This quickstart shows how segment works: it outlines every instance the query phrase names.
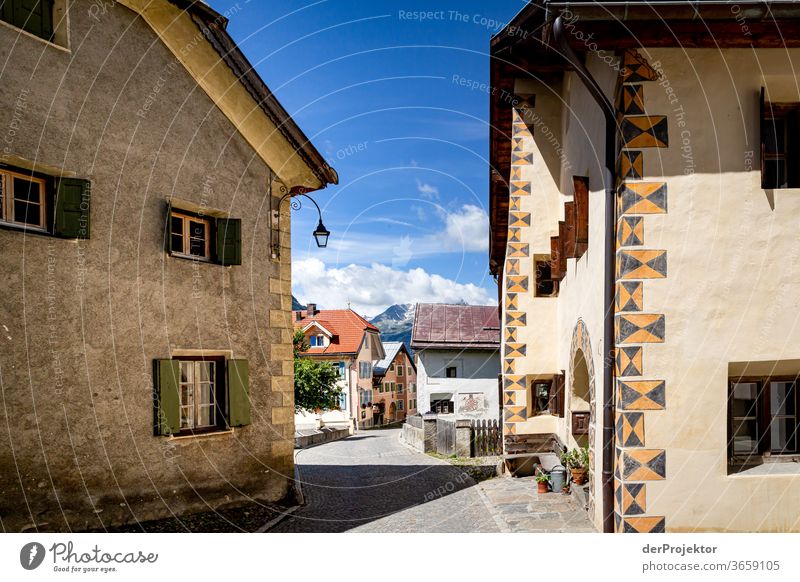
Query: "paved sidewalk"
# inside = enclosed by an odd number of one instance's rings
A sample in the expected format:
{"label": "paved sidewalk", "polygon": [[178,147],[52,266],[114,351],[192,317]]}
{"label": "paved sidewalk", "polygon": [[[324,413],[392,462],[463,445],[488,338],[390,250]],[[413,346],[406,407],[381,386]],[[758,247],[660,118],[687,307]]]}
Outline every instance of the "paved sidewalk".
{"label": "paved sidewalk", "polygon": [[533,477],[512,478],[508,477],[499,477],[478,484],[496,521],[503,532],[564,532],[581,533],[596,532],[586,512],[572,495],[564,495],[560,493],[537,494],[537,485]]}

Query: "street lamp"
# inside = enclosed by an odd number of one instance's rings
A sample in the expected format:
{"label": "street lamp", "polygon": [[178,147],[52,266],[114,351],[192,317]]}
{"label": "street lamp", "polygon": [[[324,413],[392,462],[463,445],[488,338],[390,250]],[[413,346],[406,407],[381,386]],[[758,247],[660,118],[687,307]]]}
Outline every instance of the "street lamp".
{"label": "street lamp", "polygon": [[321,210],[317,202],[303,191],[295,192],[290,191],[282,196],[277,204],[277,208],[272,211],[273,228],[278,231],[277,241],[273,242],[272,247],[272,258],[277,259],[280,255],[280,209],[281,205],[285,199],[291,198],[290,208],[294,210],[298,210],[302,208],[302,204],[298,197],[302,196],[310,200],[317,209],[319,217],[319,221],[317,226],[313,233],[318,248],[326,248],[330,233],[323,224]]}

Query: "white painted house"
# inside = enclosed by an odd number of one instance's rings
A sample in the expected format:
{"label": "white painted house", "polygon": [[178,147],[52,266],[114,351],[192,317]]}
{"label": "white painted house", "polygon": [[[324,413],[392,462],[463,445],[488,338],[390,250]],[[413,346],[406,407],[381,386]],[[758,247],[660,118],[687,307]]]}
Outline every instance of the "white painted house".
{"label": "white painted house", "polygon": [[417,365],[417,407],[420,414],[431,412],[442,414],[453,414],[456,419],[499,419],[500,330],[498,308],[493,306],[480,306],[437,304],[417,304],[411,342]]}

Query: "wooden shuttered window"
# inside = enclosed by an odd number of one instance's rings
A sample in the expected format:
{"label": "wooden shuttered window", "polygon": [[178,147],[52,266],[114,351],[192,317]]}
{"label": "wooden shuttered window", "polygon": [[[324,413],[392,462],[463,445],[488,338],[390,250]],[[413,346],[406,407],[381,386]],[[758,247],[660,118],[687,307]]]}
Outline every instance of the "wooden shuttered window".
{"label": "wooden shuttered window", "polygon": [[53,36],[53,0],[3,0],[0,4],[0,19],[39,37],[49,41]]}
{"label": "wooden shuttered window", "polygon": [[53,223],[53,234],[63,238],[90,239],[90,219],[91,185],[89,181],[75,178],[61,178],[56,181],[56,196]]}
{"label": "wooden shuttered window", "polygon": [[566,228],[566,221],[559,221],[558,231],[559,247],[558,251],[559,263],[559,270],[560,278],[563,279],[567,273],[567,258],[566,239],[567,235]]}
{"label": "wooden shuttered window", "polygon": [[249,368],[247,360],[235,359],[227,360],[226,378],[228,393],[228,405],[229,409],[228,422],[229,426],[236,427],[250,424],[251,420],[250,411],[249,380]]}
{"label": "wooden shuttered window", "polygon": [[[185,364],[186,360],[170,359],[154,359],[155,416],[154,431],[156,435],[174,435],[182,432],[192,434],[191,429],[181,425],[181,408],[182,404],[181,397],[181,360]],[[216,427],[202,427],[204,431],[222,429],[229,427],[241,427],[251,423],[249,388],[249,368],[247,360],[231,359],[225,363],[225,380],[224,393],[228,396],[224,401],[220,394],[218,402],[220,420],[216,422]],[[222,423],[222,407],[226,405],[227,399],[227,415]]]}
{"label": "wooden shuttered window", "polygon": [[589,239],[589,182],[588,177],[573,176],[575,211],[574,209],[575,221],[575,254],[576,258],[580,258],[588,249]]}
{"label": "wooden shuttered window", "polygon": [[223,265],[241,265],[242,261],[241,220],[232,218],[218,218],[216,221],[216,262]]}
{"label": "wooden shuttered window", "polygon": [[561,262],[559,252],[560,254],[560,245],[558,236],[551,237],[551,251],[550,255],[551,271],[551,277],[555,280],[560,281],[564,276],[560,269]]}

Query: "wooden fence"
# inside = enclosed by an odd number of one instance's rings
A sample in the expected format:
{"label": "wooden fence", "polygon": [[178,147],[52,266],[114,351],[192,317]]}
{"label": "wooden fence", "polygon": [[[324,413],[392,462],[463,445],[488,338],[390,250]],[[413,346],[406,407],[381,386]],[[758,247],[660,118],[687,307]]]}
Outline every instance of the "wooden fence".
{"label": "wooden fence", "polygon": [[498,420],[473,420],[471,426],[471,457],[493,456],[502,455],[502,432]]}

